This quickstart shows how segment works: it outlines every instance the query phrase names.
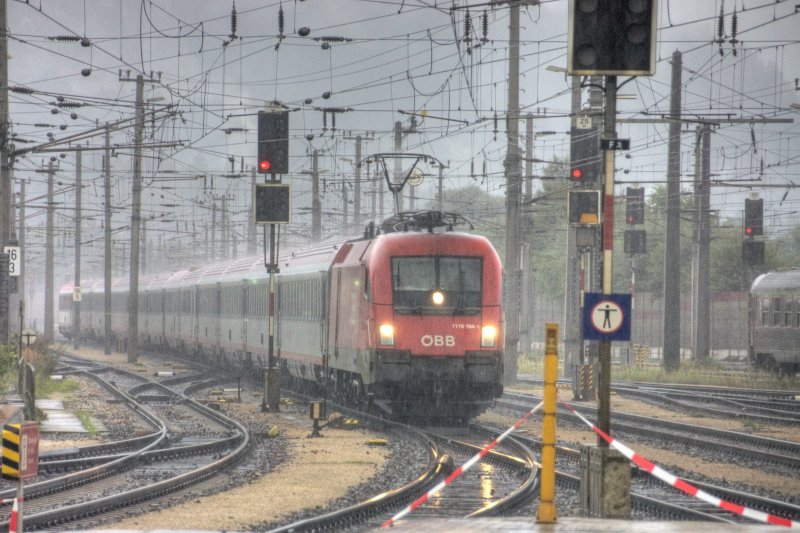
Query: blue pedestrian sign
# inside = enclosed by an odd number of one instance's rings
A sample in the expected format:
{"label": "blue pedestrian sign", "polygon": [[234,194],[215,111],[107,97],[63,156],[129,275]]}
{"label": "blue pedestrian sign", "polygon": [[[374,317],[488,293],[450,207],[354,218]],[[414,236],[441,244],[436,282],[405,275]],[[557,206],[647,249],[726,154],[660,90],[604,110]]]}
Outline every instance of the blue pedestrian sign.
{"label": "blue pedestrian sign", "polygon": [[631,294],[618,294],[584,293],[583,322],[583,338],[589,340],[629,341],[631,325]]}

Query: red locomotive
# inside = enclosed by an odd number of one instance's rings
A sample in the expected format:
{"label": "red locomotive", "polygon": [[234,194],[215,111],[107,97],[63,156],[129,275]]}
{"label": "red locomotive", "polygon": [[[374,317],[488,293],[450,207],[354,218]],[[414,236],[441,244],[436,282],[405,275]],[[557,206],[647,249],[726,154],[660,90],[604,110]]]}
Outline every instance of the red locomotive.
{"label": "red locomotive", "polygon": [[[325,386],[331,396],[372,404],[396,416],[463,420],[480,412],[502,392],[503,356],[502,271],[499,258],[489,241],[483,237],[451,231],[457,216],[434,212],[394,217],[382,225],[378,234],[337,244],[297,250],[280,255],[276,278],[275,345],[283,374]],[[139,342],[171,347],[222,363],[264,368],[267,360],[267,275],[261,258],[249,258],[163,275],[143,276],[140,282]],[[103,337],[103,283],[83,282],[82,322],[85,336]],[[126,339],[127,281],[115,280],[112,296],[112,331],[117,339]],[[59,330],[71,336],[71,284],[61,289]]]}

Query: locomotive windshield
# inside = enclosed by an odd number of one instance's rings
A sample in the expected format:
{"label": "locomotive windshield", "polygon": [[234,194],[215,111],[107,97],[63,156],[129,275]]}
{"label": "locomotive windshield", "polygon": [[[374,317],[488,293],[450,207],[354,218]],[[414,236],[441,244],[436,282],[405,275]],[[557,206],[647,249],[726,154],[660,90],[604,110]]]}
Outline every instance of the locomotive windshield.
{"label": "locomotive windshield", "polygon": [[[396,257],[392,259],[393,303],[396,312],[408,314],[438,314],[475,315],[480,313],[482,264],[480,258],[452,257],[429,257]],[[443,296],[441,300],[433,296],[438,293]]]}

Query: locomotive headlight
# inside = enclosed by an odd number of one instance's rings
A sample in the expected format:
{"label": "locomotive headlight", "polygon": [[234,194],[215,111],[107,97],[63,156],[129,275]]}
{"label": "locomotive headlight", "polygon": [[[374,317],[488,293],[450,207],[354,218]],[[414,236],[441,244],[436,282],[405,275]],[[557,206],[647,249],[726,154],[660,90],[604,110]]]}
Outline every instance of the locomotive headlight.
{"label": "locomotive headlight", "polygon": [[394,328],[392,324],[381,324],[379,327],[379,338],[380,344],[385,345],[394,345]]}
{"label": "locomotive headlight", "polygon": [[432,302],[433,304],[438,306],[443,304],[445,299],[444,294],[440,291],[434,291],[432,294]]}
{"label": "locomotive headlight", "polygon": [[494,348],[496,345],[497,329],[495,326],[487,325],[482,328],[481,341],[481,348]]}

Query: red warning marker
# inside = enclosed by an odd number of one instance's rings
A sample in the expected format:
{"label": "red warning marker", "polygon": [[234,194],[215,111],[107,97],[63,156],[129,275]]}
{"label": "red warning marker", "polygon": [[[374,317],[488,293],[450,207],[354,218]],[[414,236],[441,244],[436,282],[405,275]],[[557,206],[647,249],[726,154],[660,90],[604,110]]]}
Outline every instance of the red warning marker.
{"label": "red warning marker", "polygon": [[791,528],[800,529],[800,522],[767,513],[739,505],[717,497],[694,486],[658,466],[601,430],[582,415],[566,402],[559,400],[562,404],[582,421],[588,425],[613,448],[617,450],[641,469],[665,483],[689,495],[725,510],[763,523],[783,526]]}
{"label": "red warning marker", "polygon": [[9,524],[8,529],[9,533],[17,533],[18,521],[18,503],[16,497],[13,501],[13,505],[11,513],[9,520]]}

